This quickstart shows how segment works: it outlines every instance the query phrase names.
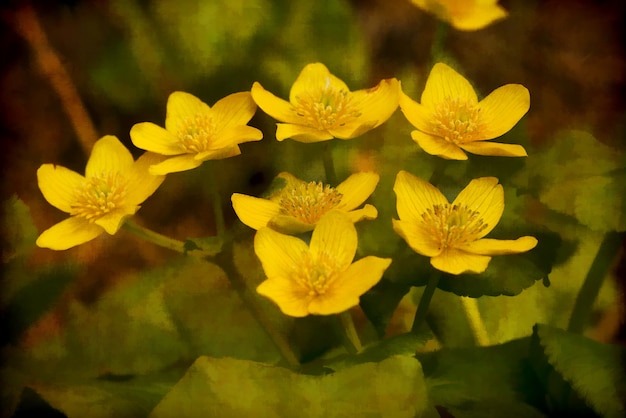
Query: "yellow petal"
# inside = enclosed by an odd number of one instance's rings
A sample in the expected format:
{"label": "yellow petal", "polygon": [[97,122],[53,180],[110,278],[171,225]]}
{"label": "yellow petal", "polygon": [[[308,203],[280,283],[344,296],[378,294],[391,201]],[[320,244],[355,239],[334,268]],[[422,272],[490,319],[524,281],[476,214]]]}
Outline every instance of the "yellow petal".
{"label": "yellow petal", "polygon": [[416,102],[403,92],[401,90],[399,100],[399,105],[402,112],[408,121],[415,127],[421,131],[426,132],[431,132],[433,116],[432,111],[428,108]]}
{"label": "yellow petal", "polygon": [[375,189],[379,181],[380,177],[378,174],[371,172],[361,172],[350,175],[349,177],[336,187],[336,190],[342,194],[341,202],[335,207],[338,210],[349,211],[355,209],[368,199]]}
{"label": "yellow petal", "polygon": [[96,176],[105,173],[125,172],[131,169],[134,162],[133,158],[129,150],[114,136],[109,135],[102,138],[95,142],[85,169],[86,177]]}
{"label": "yellow petal", "polygon": [[446,140],[440,137],[434,136],[418,131],[412,131],[411,134],[412,139],[427,153],[433,155],[446,159],[453,160],[467,160],[468,158],[461,148],[453,143]]}
{"label": "yellow petal", "polygon": [[237,92],[229,95],[217,101],[211,109],[214,124],[223,129],[247,124],[255,114],[257,106],[252,97],[250,92]]}
{"label": "yellow petal", "polygon": [[465,31],[472,31],[482,29],[494,22],[508,16],[507,10],[498,5],[479,5],[477,4],[470,12],[459,17],[451,19],[451,24],[457,29]]}
{"label": "yellow petal", "polygon": [[282,234],[265,227],[258,230],[255,235],[254,242],[254,250],[261,262],[265,273],[269,279],[280,278],[288,278],[292,277],[294,270],[299,267],[305,254],[309,252],[309,249],[305,243],[297,238]]}
{"label": "yellow petal", "polygon": [[492,139],[500,136],[511,130],[514,125],[527,113],[530,107],[530,97],[529,92],[524,86],[517,84],[509,84],[498,88],[491,93],[478,104],[478,108],[481,113],[482,122],[485,126],[482,137],[485,139]]}
{"label": "yellow petal", "polygon": [[77,173],[64,167],[51,164],[43,164],[37,171],[38,185],[43,195],[48,202],[55,207],[67,213],[71,212],[71,206],[75,201],[75,196],[76,190],[81,188],[86,178]]}
{"label": "yellow petal", "polygon": [[326,293],[311,300],[309,307],[310,314],[325,315],[329,315],[343,312],[359,304],[359,298],[380,281],[385,271],[389,266],[392,260],[388,258],[381,258],[369,256],[355,262],[349,266],[347,270],[343,272],[329,288]]}
{"label": "yellow petal", "polygon": [[263,133],[256,128],[246,125],[238,125],[226,129],[222,131],[211,140],[210,147],[212,150],[230,147],[242,143],[261,140],[263,137]]}
{"label": "yellow petal", "polygon": [[491,256],[495,255],[514,254],[526,252],[534,248],[538,243],[537,239],[531,236],[525,236],[514,240],[481,239],[470,243],[459,248],[464,251],[475,254],[487,255]]}
{"label": "yellow petal", "polygon": [[242,223],[253,229],[258,230],[266,226],[271,218],[279,214],[280,212],[280,206],[275,202],[268,200],[237,193],[234,193],[231,197],[232,206]]}
{"label": "yellow petal", "polygon": [[312,63],[305,66],[295,81],[290,91],[289,99],[291,103],[297,103],[297,98],[301,95],[305,96],[313,92],[317,92],[326,88],[330,88],[338,91],[343,90],[347,92],[349,90],[346,84],[341,80],[330,73],[326,66],[320,63]]}
{"label": "yellow petal", "polygon": [[150,122],[136,123],[131,129],[130,134],[131,140],[136,147],[144,150],[153,152],[164,155],[178,155],[184,153],[183,149],[179,144],[178,140],[174,134]]}
{"label": "yellow petal", "polygon": [[168,98],[167,105],[165,126],[167,130],[174,134],[178,131],[180,126],[185,123],[186,119],[193,118],[197,115],[210,115],[210,107],[198,98],[191,94],[184,92],[178,91],[170,94]]}
{"label": "yellow petal", "polygon": [[378,214],[377,209],[371,205],[367,204],[361,209],[355,210],[347,212],[346,213],[352,223],[358,222],[364,219],[369,220],[376,219]]}
{"label": "yellow petal", "polygon": [[282,233],[291,235],[296,234],[312,231],[315,227],[316,223],[308,223],[301,220],[293,216],[288,215],[284,215],[278,214],[270,219],[267,225],[274,230]]}
{"label": "yellow petal", "polygon": [[103,228],[108,234],[112,235],[116,234],[121,227],[125,219],[129,216],[134,214],[139,208],[139,206],[124,205],[124,207],[120,209],[109,212],[100,217],[94,221],[95,224]]}
{"label": "yellow petal", "polygon": [[448,99],[458,99],[471,105],[478,104],[477,96],[473,88],[467,79],[466,79],[453,69],[445,64],[437,62],[431,71],[426,83],[426,85],[421,97],[421,104],[434,111],[438,105],[444,102]]}
{"label": "yellow petal", "polygon": [[149,173],[153,175],[164,175],[175,172],[179,172],[193,169],[199,167],[203,161],[196,159],[194,154],[185,154],[183,155],[171,157],[160,163],[150,166]]}
{"label": "yellow petal", "polygon": [[299,179],[288,172],[281,172],[275,177],[285,180],[285,186],[280,190],[286,190],[288,191],[293,189],[305,183],[304,181]]}
{"label": "yellow petal", "polygon": [[256,288],[257,292],[273,301],[285,315],[296,317],[304,317],[309,314],[308,305],[313,296],[309,295],[309,290],[303,286],[299,286],[297,282],[290,280],[286,277],[265,280]]}
{"label": "yellow petal", "polygon": [[97,225],[93,224],[82,218],[76,217],[70,217],[46,230],[39,236],[36,242],[37,246],[54,250],[64,250],[87,242],[95,238],[104,232],[104,229]]}
{"label": "yellow petal", "polygon": [[422,223],[422,214],[435,205],[446,205],[448,202],[444,195],[433,185],[405,171],[401,171],[397,174],[394,186],[394,191],[397,197],[397,211],[401,220],[416,223]]}
{"label": "yellow petal", "polygon": [[354,258],[358,244],[357,233],[353,223],[349,219],[346,214],[336,211],[331,211],[323,216],[318,222],[313,232],[310,243],[310,250],[312,255],[318,255],[322,253],[326,253],[332,255],[340,269],[348,266]]}
{"label": "yellow petal", "polygon": [[394,231],[404,239],[411,249],[412,249],[417,253],[429,257],[433,257],[438,255],[442,252],[440,243],[432,234],[429,230],[425,228],[423,223],[419,222],[420,223],[392,219],[393,227]]}
{"label": "yellow petal", "polygon": [[472,210],[479,212],[482,220],[487,226],[478,236],[478,239],[488,234],[498,223],[502,215],[504,208],[504,194],[502,186],[498,183],[498,179],[494,177],[483,177],[471,181],[459,194],[454,201],[453,205],[457,204],[461,206],[466,205]]}
{"label": "yellow petal", "polygon": [[159,175],[153,175],[149,174],[150,167],[163,161],[165,157],[150,152],[146,152],[136,160],[131,169],[126,175],[128,182],[128,193],[125,202],[132,206],[138,206],[154,193],[165,180],[165,176]]}
{"label": "yellow petal", "polygon": [[267,114],[278,121],[295,124],[301,123],[302,119],[298,117],[293,107],[289,102],[278,97],[266,90],[257,81],[252,85],[251,94],[257,105]]}
{"label": "yellow petal", "polygon": [[277,125],[276,138],[279,142],[289,138],[302,143],[312,143],[325,141],[335,138],[332,134],[327,131],[302,125],[279,123]]}
{"label": "yellow petal", "polygon": [[440,256],[432,257],[430,261],[432,266],[441,271],[452,274],[457,275],[464,273],[481,273],[485,271],[491,259],[489,256],[472,254],[456,249],[449,249],[438,255]]}
{"label": "yellow petal", "polygon": [[521,145],[515,144],[508,144],[478,141],[459,145],[462,149],[468,152],[479,155],[513,157],[522,157],[527,156],[526,150]]}
{"label": "yellow petal", "polygon": [[215,160],[228,158],[236,156],[241,154],[241,149],[236,145],[234,146],[230,146],[228,147],[205,151],[194,155],[192,154],[194,160],[202,162],[210,160]]}

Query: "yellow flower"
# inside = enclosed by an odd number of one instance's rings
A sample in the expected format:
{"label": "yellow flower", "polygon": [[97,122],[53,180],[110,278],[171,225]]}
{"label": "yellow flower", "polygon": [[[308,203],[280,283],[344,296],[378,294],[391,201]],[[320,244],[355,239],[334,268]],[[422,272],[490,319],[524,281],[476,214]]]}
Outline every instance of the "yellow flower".
{"label": "yellow flower", "polygon": [[53,226],[42,233],[36,241],[37,246],[57,250],[64,250],[94,239],[105,231],[112,235],[118,231],[126,217],[136,213],[141,203],[154,193],[166,177],[152,175],[148,172],[150,165],[158,163],[163,157],[150,153],[145,153],[136,162],[126,147],[114,136],[104,136],[94,144],[91,155],[87,163],[84,176],[64,167],[51,164],[43,164],[37,171],[38,185],[45,198],[50,204],[63,211],[70,214],[69,218]]}
{"label": "yellow flower", "polygon": [[400,106],[403,113],[410,123],[418,129],[411,133],[412,138],[427,153],[447,159],[464,160],[468,158],[463,150],[480,155],[503,156],[527,156],[525,149],[517,144],[505,144],[485,141],[501,136],[510,130],[530,108],[530,96],[528,91],[523,85],[511,84],[500,87],[479,102],[476,94],[470,83],[453,69],[442,63],[437,63],[432,69],[421,97],[421,104],[414,101],[401,91]]}
{"label": "yellow flower", "polygon": [[497,178],[489,177],[474,179],[459,194],[451,204],[437,188],[405,171],[401,171],[397,174],[394,190],[397,196],[397,210],[400,220],[393,220],[393,228],[416,253],[429,257],[432,266],[444,272],[457,275],[465,272],[478,273],[485,271],[492,255],[513,254],[528,251],[536,246],[537,241],[534,237],[526,236],[513,240],[483,239],[500,220],[504,207],[504,198],[503,189]]}
{"label": "yellow flower", "polygon": [[455,28],[459,30],[468,31],[479,30],[498,20],[502,19],[508,16],[507,11],[497,4],[499,0],[411,0],[413,4],[425,11],[433,14],[441,20],[449,23]]}
{"label": "yellow flower", "polygon": [[349,139],[357,137],[382,124],[391,116],[398,106],[399,83],[395,78],[383,80],[373,88],[351,92],[343,81],[332,75],[322,63],[313,63],[305,66],[291,88],[288,102],[265,90],[258,82],[254,83],[251,92],[255,102],[266,113],[282,123],[277,124],[276,137],[278,141],[290,138],[300,142],[311,143],[329,140],[334,138]]}
{"label": "yellow flower", "polygon": [[162,175],[174,172],[186,171],[200,166],[204,161],[227,158],[241,154],[239,143],[262,140],[262,131],[247,125],[257,108],[249,92],[235,93],[218,100],[212,108],[193,95],[183,92],[174,92],[168,97],[165,125],[165,129],[150,122],[136,123],[130,131],[131,140],[135,146],[141,149],[172,157],[150,168],[150,173]]}
{"label": "yellow flower", "polygon": [[335,188],[318,182],[305,182],[284,171],[276,177],[286,181],[286,185],[267,199],[259,198],[238,193],[234,193],[231,198],[233,207],[240,220],[248,226],[256,230],[268,226],[278,231],[286,233],[299,233],[311,231],[324,214],[332,210],[346,213],[352,222],[357,222],[363,219],[376,219],[378,212],[374,206],[367,204],[362,209],[357,209],[373,192],[379,182],[379,175],[371,172],[362,172],[353,174]]}
{"label": "yellow flower", "polygon": [[313,232],[309,247],[301,239],[281,234],[269,228],[262,228],[255,234],[254,245],[255,251],[263,266],[267,279],[257,287],[257,292],[275,302],[284,314],[295,317],[303,317],[310,314],[327,315],[343,312],[359,304],[359,298],[381,279],[391,260],[370,256],[365,257],[353,263],[358,243],[356,230],[350,219],[344,213],[333,211],[323,217]]}

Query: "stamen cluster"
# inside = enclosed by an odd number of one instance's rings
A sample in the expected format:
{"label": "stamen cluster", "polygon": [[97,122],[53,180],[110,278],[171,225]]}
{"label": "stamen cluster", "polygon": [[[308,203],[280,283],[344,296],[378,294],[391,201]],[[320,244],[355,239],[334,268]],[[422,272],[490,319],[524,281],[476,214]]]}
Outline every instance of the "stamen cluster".
{"label": "stamen cluster", "polygon": [[212,118],[207,115],[198,114],[184,119],[178,128],[177,133],[179,144],[183,151],[187,153],[197,153],[209,150],[210,143],[215,133],[215,127]]}
{"label": "stamen cluster", "polygon": [[437,204],[425,211],[422,216],[423,221],[430,230],[436,241],[440,243],[440,249],[454,248],[458,246],[472,242],[479,238],[482,231],[488,227],[481,217],[478,211],[471,210],[468,206],[456,204],[452,205],[448,204],[441,205]]}
{"label": "stamen cluster", "polygon": [[127,194],[127,181],[117,172],[108,172],[87,178],[81,188],[76,191],[75,199],[71,207],[70,215],[81,217],[91,222],[93,222],[108,213],[119,207],[123,206],[125,198]]}
{"label": "stamen cluster", "polygon": [[454,144],[461,144],[474,141],[478,138],[483,126],[480,109],[469,103],[462,101],[458,98],[454,98],[446,97],[442,102],[437,105],[433,114],[432,127],[433,125],[433,134],[437,135]]}
{"label": "stamen cluster", "polygon": [[300,264],[296,270],[295,278],[302,286],[309,290],[308,293],[309,296],[316,296],[325,294],[337,277],[337,265],[336,261],[332,255],[326,252],[320,252],[315,258],[309,253],[304,253]]}
{"label": "stamen cluster", "polygon": [[355,110],[352,101],[352,96],[345,90],[338,90],[331,88],[324,88],[316,93],[309,93],[304,96],[296,96],[296,102],[294,109],[297,115],[305,119],[308,126],[316,128],[320,130],[326,130],[335,127],[343,126],[348,122],[360,116],[359,112]]}
{"label": "stamen cluster", "polygon": [[320,182],[309,182],[300,184],[294,188],[284,191],[281,196],[279,203],[282,214],[289,215],[299,219],[310,224],[316,223],[325,214],[339,204],[343,196],[340,192],[328,185],[324,185]]}

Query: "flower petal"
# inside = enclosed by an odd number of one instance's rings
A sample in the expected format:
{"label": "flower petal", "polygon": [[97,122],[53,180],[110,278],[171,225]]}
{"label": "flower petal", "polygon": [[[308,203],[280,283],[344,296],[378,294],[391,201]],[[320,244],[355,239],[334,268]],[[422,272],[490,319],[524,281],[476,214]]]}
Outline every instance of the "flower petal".
{"label": "flower petal", "polygon": [[442,251],[441,244],[425,226],[421,222],[419,223],[392,219],[393,228],[396,233],[403,238],[412,250],[419,254],[429,257],[433,257],[439,255]]}
{"label": "flower petal", "polygon": [[280,206],[275,202],[268,200],[242,194],[234,193],[231,197],[232,206],[242,223],[253,229],[258,230],[268,225],[269,220],[280,213]]}
{"label": "flower petal", "polygon": [[416,223],[421,223],[423,214],[435,205],[446,205],[448,202],[444,195],[433,185],[403,170],[397,174],[394,186],[394,191],[397,197],[397,211],[401,220]]}
{"label": "flower petal", "polygon": [[313,92],[321,91],[326,88],[330,88],[339,91],[343,90],[347,92],[350,91],[348,87],[342,80],[331,74],[325,65],[321,63],[312,63],[305,66],[295,81],[290,91],[289,99],[291,103],[296,103],[298,96],[302,95],[304,96],[309,95]]}
{"label": "flower petal", "polygon": [[257,256],[260,260],[266,275],[269,279],[282,278],[291,278],[295,270],[300,267],[304,255],[309,252],[309,249],[303,241],[297,238],[282,234],[265,227],[258,230],[254,238],[254,249]]}
{"label": "flower petal", "polygon": [[469,12],[458,17],[452,16],[451,23],[452,26],[459,30],[468,31],[472,31],[481,29],[496,21],[504,18],[508,16],[508,12],[503,8],[497,4],[489,5],[477,5]]}
{"label": "flower petal", "polygon": [[251,93],[252,97],[257,105],[267,114],[278,121],[295,124],[301,123],[302,119],[298,117],[293,107],[289,102],[278,97],[263,88],[260,83],[256,82],[252,85]]}
{"label": "flower petal", "polygon": [[364,219],[371,220],[377,218],[378,212],[376,208],[371,205],[367,204],[361,209],[354,210],[352,211],[346,212],[351,222],[354,223],[358,222]]}
{"label": "flower petal", "polygon": [[458,145],[463,149],[468,152],[479,155],[513,157],[522,157],[527,156],[527,152],[521,145],[515,144],[505,144],[501,143],[476,141],[478,142],[467,143]]}
{"label": "flower petal", "polygon": [[250,92],[237,92],[229,95],[217,101],[211,109],[214,125],[224,129],[247,124],[252,118],[256,112],[257,106],[252,97]]}
{"label": "flower petal", "polygon": [[277,126],[276,138],[279,142],[289,138],[302,143],[312,143],[325,141],[335,138],[332,134],[327,131],[302,125],[287,124],[283,123],[278,123]]}
{"label": "flower petal", "polygon": [[163,161],[164,157],[154,153],[146,152],[136,160],[131,169],[126,175],[128,182],[128,193],[125,201],[128,205],[135,206],[139,205],[154,193],[158,189],[165,179],[165,176],[159,175],[153,175],[149,173],[150,167]]}
{"label": "flower petal", "polygon": [[340,202],[335,208],[339,210],[349,211],[355,209],[368,199],[374,191],[379,181],[380,177],[377,173],[369,172],[360,172],[351,175],[335,188],[335,189],[343,195]]}
{"label": "flower petal", "polygon": [[107,135],[98,140],[94,145],[90,156],[86,166],[85,173],[87,178],[99,175],[103,173],[125,172],[131,169],[134,162],[133,158],[130,152],[115,136]]}
{"label": "flower petal", "polygon": [[467,160],[468,158],[466,154],[455,144],[437,136],[433,136],[419,131],[412,131],[411,134],[412,139],[427,153],[433,155],[446,159],[453,160]]}
{"label": "flower petal", "polygon": [[441,104],[450,99],[457,99],[470,105],[476,105],[478,102],[477,96],[473,88],[467,79],[466,79],[453,69],[447,65],[442,63],[437,63],[431,71],[421,97],[421,104],[433,111]]}
{"label": "flower petal", "polygon": [[95,224],[103,228],[108,234],[112,235],[116,234],[121,227],[125,219],[138,211],[140,207],[138,206],[133,207],[129,205],[125,205],[124,207],[107,213],[94,221]]}
{"label": "flower petal", "polygon": [[308,223],[301,220],[293,216],[287,215],[283,215],[279,214],[271,218],[267,225],[274,230],[286,234],[291,235],[303,233],[311,231],[315,228],[316,223]]}
{"label": "flower petal", "polygon": [[263,138],[263,134],[259,129],[246,125],[240,125],[238,126],[234,126],[222,131],[211,140],[210,147],[212,150],[230,147],[242,143],[261,140]]}
{"label": "flower petal", "polygon": [[458,248],[464,251],[475,254],[494,256],[495,255],[514,254],[526,252],[534,248],[538,242],[536,238],[531,236],[525,236],[514,240],[481,239],[467,244]]}
{"label": "flower petal", "polygon": [[180,91],[175,91],[169,95],[166,107],[166,119],[165,124],[166,130],[175,135],[179,129],[180,126],[185,123],[187,119],[192,118],[199,114],[210,115],[210,107],[194,95]]}
{"label": "flower petal", "polygon": [[93,224],[82,218],[76,217],[71,217],[60,222],[43,232],[36,240],[36,245],[43,248],[48,248],[54,250],[64,250],[87,242],[95,238],[103,233],[104,229],[97,225]]}
{"label": "flower petal", "polygon": [[323,253],[332,255],[336,262],[337,268],[342,269],[350,265],[356,253],[358,242],[356,229],[346,214],[336,211],[331,211],[323,216],[318,222],[313,232],[310,243],[310,250],[312,255],[318,255]]}
{"label": "flower petal", "polygon": [[482,177],[484,178],[473,179],[459,194],[452,204],[465,205],[472,210],[479,212],[480,218],[487,227],[479,234],[477,238],[481,238],[488,234],[498,223],[502,215],[504,208],[504,194],[502,185],[498,184],[498,179],[494,177]]}
{"label": "flower petal", "polygon": [[439,255],[431,258],[430,262],[432,266],[441,271],[452,274],[457,275],[464,273],[481,273],[485,271],[491,259],[489,256],[472,254],[456,249],[450,248]]}
{"label": "flower petal", "polygon": [[38,186],[46,200],[55,207],[67,213],[71,212],[71,206],[75,201],[75,196],[76,190],[81,188],[86,178],[77,173],[64,167],[51,164],[43,164],[37,171]]}
{"label": "flower petal", "polygon": [[179,172],[193,169],[199,167],[203,161],[195,158],[196,154],[185,154],[183,155],[175,156],[167,159],[164,161],[150,166],[149,173],[152,175],[164,175],[175,172]]}
{"label": "flower petal", "polygon": [[485,127],[482,138],[487,139],[492,139],[500,136],[512,129],[515,124],[527,113],[530,107],[530,95],[528,89],[521,85],[517,84],[509,84],[498,88],[491,93],[478,104],[478,108],[481,113],[482,122]]}
{"label": "flower petal", "polygon": [[430,109],[415,101],[403,92],[401,90],[399,98],[399,105],[402,112],[408,121],[415,127],[421,131],[426,132],[432,132],[432,125],[433,115]]}
{"label": "flower petal", "polygon": [[304,317],[309,315],[309,304],[313,296],[309,295],[309,290],[303,286],[299,286],[298,283],[286,277],[269,279],[261,283],[257,288],[257,293],[268,298],[274,302],[285,315],[296,317]]}
{"label": "flower petal", "polygon": [[380,258],[372,256],[368,256],[357,261],[349,266],[347,270],[343,272],[329,288],[326,293],[311,300],[309,307],[310,314],[325,315],[335,314],[343,312],[359,304],[359,298],[380,281],[385,271],[389,266],[392,260],[389,258]]}
{"label": "flower petal", "polygon": [[179,155],[185,152],[179,144],[178,140],[174,134],[161,127],[149,122],[136,123],[131,129],[130,134],[131,140],[136,147],[145,150],[168,156],[173,155]]}
{"label": "flower petal", "polygon": [[241,154],[241,149],[236,145],[234,146],[201,152],[195,155],[191,154],[194,160],[202,162],[210,160],[215,160],[228,158],[236,156]]}

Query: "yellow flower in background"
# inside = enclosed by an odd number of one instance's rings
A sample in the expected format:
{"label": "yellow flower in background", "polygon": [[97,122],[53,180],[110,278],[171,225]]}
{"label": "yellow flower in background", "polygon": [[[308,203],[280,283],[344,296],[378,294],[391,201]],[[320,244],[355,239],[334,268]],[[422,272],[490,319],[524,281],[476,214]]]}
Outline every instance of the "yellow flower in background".
{"label": "yellow flower in background", "polygon": [[301,142],[310,143],[329,140],[334,138],[351,139],[359,136],[381,125],[391,116],[398,106],[399,83],[395,78],[382,80],[378,85],[372,88],[351,92],[343,81],[331,74],[322,63],[313,63],[305,66],[291,88],[288,102],[267,91],[258,82],[254,83],[251,92],[255,102],[266,113],[282,123],[277,124],[276,140],[281,141],[288,138]]}
{"label": "yellow flower in background", "polygon": [[504,198],[503,189],[497,178],[489,177],[474,179],[459,194],[451,204],[438,189],[429,183],[416,177],[405,171],[399,171],[393,188],[397,196],[397,210],[400,220],[393,220],[393,228],[415,252],[430,258],[431,265],[437,269],[450,274],[481,273],[485,271],[492,255],[512,254],[525,252],[535,247],[537,243],[536,237],[526,236],[513,240],[483,239],[498,224],[504,209]]}
{"label": "yellow flower in background", "polygon": [[517,84],[509,84],[498,88],[479,102],[471,84],[457,72],[443,63],[437,63],[432,69],[421,97],[421,103],[417,103],[403,92],[400,93],[400,106],[403,113],[410,123],[419,130],[411,132],[412,139],[427,153],[447,159],[464,160],[468,158],[464,151],[481,155],[519,157],[528,155],[522,145],[487,142],[508,132],[527,112],[530,106],[530,94],[524,86]]}
{"label": "yellow flower in background", "polygon": [[85,177],[64,167],[51,164],[43,164],[37,171],[38,185],[45,198],[50,204],[63,211],[70,214],[69,218],[53,226],[42,233],[36,241],[37,246],[57,250],[64,250],[94,239],[105,231],[112,236],[119,230],[125,218],[136,213],[141,203],[154,193],[164,180],[165,176],[156,176],[149,174],[149,167],[162,161],[162,156],[146,152],[136,162],[126,147],[114,136],[104,136],[95,143],[85,169]]}
{"label": "yellow flower in background", "polygon": [[507,11],[497,4],[499,0],[411,0],[413,4],[425,11],[433,14],[439,19],[448,23],[456,29],[466,31],[472,31],[481,29],[496,21],[504,18],[508,16]]}
{"label": "yellow flower in background", "polygon": [[352,222],[357,222],[363,219],[376,219],[378,212],[374,206],[367,204],[362,209],[356,209],[374,192],[379,180],[379,175],[371,172],[363,172],[353,174],[335,188],[320,182],[306,182],[298,179],[289,173],[283,172],[276,177],[286,181],[286,185],[266,199],[235,193],[231,197],[233,207],[240,220],[246,225],[256,230],[268,226],[278,231],[289,234],[311,231],[322,217],[331,210],[345,212]]}
{"label": "yellow flower in background", "polygon": [[269,228],[262,228],[256,233],[254,241],[255,252],[260,260],[267,278],[257,288],[257,292],[275,302],[284,314],[295,317],[303,317],[310,314],[321,315],[329,315],[343,312],[359,304],[359,297],[380,281],[391,260],[370,256],[365,257],[353,263],[358,243],[356,229],[346,214],[333,211],[322,217],[312,234],[310,245],[297,238],[279,233]]}
{"label": "yellow flower in background", "polygon": [[262,131],[247,125],[256,111],[256,106],[249,92],[234,93],[223,98],[210,107],[195,96],[184,92],[174,92],[168,97],[165,125],[165,129],[153,123],[147,122],[135,124],[130,131],[131,140],[138,148],[171,157],[152,167],[149,172],[160,175],[189,170],[200,166],[204,161],[222,159],[238,155],[242,152],[238,145],[245,142],[262,140]]}

